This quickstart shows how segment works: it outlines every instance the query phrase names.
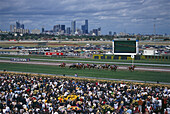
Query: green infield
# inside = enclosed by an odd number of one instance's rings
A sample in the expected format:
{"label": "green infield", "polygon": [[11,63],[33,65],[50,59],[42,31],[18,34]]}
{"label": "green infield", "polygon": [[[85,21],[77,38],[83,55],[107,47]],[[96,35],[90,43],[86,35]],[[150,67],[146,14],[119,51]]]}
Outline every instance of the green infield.
{"label": "green infield", "polygon": [[57,66],[38,65],[23,64],[5,63],[0,63],[0,70],[4,70],[5,69],[8,71],[17,71],[22,72],[39,73],[54,74],[59,75],[63,75],[63,74],[67,75],[71,75],[73,76],[76,72],[78,75],[79,76],[86,76],[90,77],[105,78],[122,79],[134,80],[149,81],[153,81],[166,82],[170,83],[170,73],[164,72],[157,72],[141,71],[137,71],[131,72],[127,70],[117,70],[117,72],[105,70],[98,71],[100,70],[94,69],[90,70],[86,69],[85,70],[69,69],[68,67],[66,68],[61,68]]}

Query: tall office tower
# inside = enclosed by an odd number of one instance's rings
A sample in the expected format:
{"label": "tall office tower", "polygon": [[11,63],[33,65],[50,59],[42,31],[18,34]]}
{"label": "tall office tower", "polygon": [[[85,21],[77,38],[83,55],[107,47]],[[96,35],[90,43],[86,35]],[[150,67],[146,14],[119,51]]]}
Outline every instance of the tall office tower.
{"label": "tall office tower", "polygon": [[88,20],[85,20],[85,34],[88,34]]}
{"label": "tall office tower", "polygon": [[112,36],[112,31],[109,31],[109,36]]}
{"label": "tall office tower", "polygon": [[42,28],[42,32],[43,34],[45,30],[43,26]]}
{"label": "tall office tower", "polygon": [[23,29],[24,29],[24,24],[21,24],[20,28]]}
{"label": "tall office tower", "polygon": [[98,36],[98,29],[93,29],[93,34],[96,36]]}
{"label": "tall office tower", "polygon": [[85,34],[85,25],[83,25],[81,26],[82,34]]}
{"label": "tall office tower", "polygon": [[76,30],[76,21],[72,21],[71,24],[71,33],[74,34],[75,34]]}
{"label": "tall office tower", "polygon": [[59,32],[60,30],[60,24],[56,25],[54,25],[53,30],[53,32]]}
{"label": "tall office tower", "polygon": [[118,34],[115,32],[112,34],[115,36]]}
{"label": "tall office tower", "polygon": [[65,25],[61,25],[61,31],[64,31],[65,34]]}
{"label": "tall office tower", "polygon": [[71,30],[70,27],[67,27],[66,32],[67,34],[71,34]]}
{"label": "tall office tower", "polygon": [[13,32],[14,28],[14,25],[10,25],[10,32]]}
{"label": "tall office tower", "polygon": [[20,23],[18,22],[16,22],[16,29],[20,29]]}
{"label": "tall office tower", "polygon": [[98,36],[102,35],[101,34],[101,28],[102,27],[98,28]]}

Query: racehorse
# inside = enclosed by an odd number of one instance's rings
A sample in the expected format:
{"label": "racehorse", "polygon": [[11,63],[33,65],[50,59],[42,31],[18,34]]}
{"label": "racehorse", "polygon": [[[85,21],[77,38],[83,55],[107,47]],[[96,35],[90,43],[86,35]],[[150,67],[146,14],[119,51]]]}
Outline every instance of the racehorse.
{"label": "racehorse", "polygon": [[71,64],[69,67],[69,69],[72,68],[77,68],[76,64]]}
{"label": "racehorse", "polygon": [[102,65],[99,64],[95,66],[96,69],[101,70],[102,69]]}
{"label": "racehorse", "polygon": [[58,66],[61,67],[65,67],[66,65],[66,63],[62,63]]}
{"label": "racehorse", "polygon": [[102,69],[107,69],[111,66],[108,64],[104,64],[103,66],[102,64]]}
{"label": "racehorse", "polygon": [[115,65],[110,65],[110,69],[116,71],[117,70],[117,66]]}
{"label": "racehorse", "polygon": [[82,69],[84,65],[85,64],[79,63],[77,63],[76,66],[77,69]]}
{"label": "racehorse", "polygon": [[89,69],[93,68],[93,69],[98,65],[94,64],[90,64],[89,67]]}
{"label": "racehorse", "polygon": [[90,71],[90,64],[84,64],[83,67],[83,69],[88,68]]}
{"label": "racehorse", "polygon": [[136,66],[135,65],[133,66],[134,65],[128,67],[129,71],[132,71],[130,72],[134,71],[134,70]]}

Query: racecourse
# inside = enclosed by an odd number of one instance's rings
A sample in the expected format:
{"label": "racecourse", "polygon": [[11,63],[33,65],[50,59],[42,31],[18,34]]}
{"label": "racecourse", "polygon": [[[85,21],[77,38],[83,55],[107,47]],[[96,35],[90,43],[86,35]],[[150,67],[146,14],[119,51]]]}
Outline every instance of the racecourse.
{"label": "racecourse", "polygon": [[[0,60],[0,63],[16,63],[25,64],[29,64],[44,65],[49,65],[58,66],[62,63],[43,62],[34,61],[24,62],[18,62],[7,60]],[[149,71],[164,72],[170,72],[170,68],[161,68],[149,67],[145,67],[137,66],[139,67],[135,68],[135,70],[144,71]],[[118,69],[122,70],[126,70],[129,68],[126,66],[119,66]],[[101,62],[99,62],[104,64],[105,63],[117,64],[121,64],[117,62]],[[170,66],[170,65],[158,64],[148,64],[150,65],[165,66]],[[82,62],[86,62],[90,63],[90,61],[75,61],[77,60],[73,61],[72,59],[72,62],[80,62],[78,63]],[[71,60],[54,60],[57,61],[63,62],[64,61],[69,62],[67,61],[71,62]],[[73,63],[67,63],[66,66],[69,66]],[[144,65],[146,64],[141,64],[137,63],[139,64],[136,63],[135,65]],[[41,59],[33,59],[36,60],[43,60]],[[94,61],[93,61],[93,63],[99,63]],[[130,65],[132,63],[125,63]]]}
{"label": "racecourse", "polygon": [[[114,64],[125,65],[129,65],[133,64],[131,62],[126,60],[127,61],[123,60],[118,62],[113,61],[109,61],[99,60],[98,61],[93,59],[76,59],[78,58],[73,59],[61,58],[61,59],[49,57],[44,57],[28,56],[12,56],[14,57],[10,56],[1,56],[0,59],[5,60],[3,59],[8,60],[10,60],[12,58],[30,58],[31,61],[36,61],[51,62],[60,62],[75,63],[90,63],[103,64],[107,63],[108,64]],[[163,67],[170,67],[169,61],[163,61],[162,64],[158,61],[156,62],[148,61],[150,62],[146,61],[142,61],[136,60],[135,61],[134,65],[145,66],[152,66],[156,67],[154,66]]]}
{"label": "racecourse", "polygon": [[[128,67],[132,64],[130,60],[101,60],[91,59],[71,58],[59,58],[55,57],[37,56],[15,56],[1,55],[0,58],[0,70],[4,70],[5,69],[8,71],[24,72],[35,73],[52,74],[56,75],[61,75],[65,74],[67,76],[74,76],[75,73],[78,73],[78,76],[85,77],[90,78],[88,77],[95,78],[100,78],[100,79],[104,78],[114,80],[126,80],[133,81],[154,82],[156,83],[158,81],[162,83],[164,82],[166,83],[170,83],[170,61],[151,61],[135,60],[134,66],[135,65],[137,66],[134,72],[132,72],[128,71]],[[104,70],[90,69],[92,70],[84,69],[86,70],[70,69],[69,70],[68,66],[74,63],[82,63],[86,64],[86,63],[90,64],[94,63],[95,64],[104,64],[106,63],[111,65],[115,64],[119,67],[118,68],[116,72],[108,70]],[[18,62],[10,61],[11,58],[30,58],[30,62]],[[66,68],[61,68],[57,66],[62,63],[65,62],[66,64]]]}
{"label": "racecourse", "polygon": [[67,63],[67,67],[65,68],[61,68],[57,66],[61,63],[49,62],[32,61],[28,62],[14,62],[7,60],[0,60],[0,70],[4,70],[5,69],[8,71],[10,71],[25,72],[34,73],[53,74],[70,76],[74,76],[75,73],[79,74],[77,75],[83,77],[102,78],[100,79],[105,78],[117,80],[122,80],[145,81],[143,82],[148,81],[156,82],[158,81],[162,83],[163,82],[170,83],[170,70],[169,68],[165,68],[159,67],[161,68],[148,67],[144,67],[138,66],[136,67],[134,72],[131,72],[127,70],[127,66],[118,66],[118,70],[116,72],[108,70],[104,70],[90,69],[92,70],[86,69],[79,69],[73,68],[75,69],[69,69],[68,66],[73,63]]}

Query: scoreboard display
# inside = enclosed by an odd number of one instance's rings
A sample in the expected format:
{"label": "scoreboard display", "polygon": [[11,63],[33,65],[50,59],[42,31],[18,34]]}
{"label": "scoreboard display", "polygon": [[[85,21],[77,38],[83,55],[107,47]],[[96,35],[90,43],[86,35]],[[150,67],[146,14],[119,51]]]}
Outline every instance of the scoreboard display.
{"label": "scoreboard display", "polygon": [[113,40],[113,53],[116,55],[136,55],[138,52],[138,41],[136,40]]}

